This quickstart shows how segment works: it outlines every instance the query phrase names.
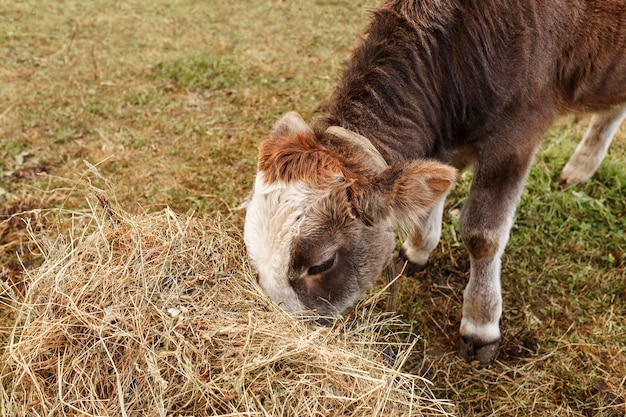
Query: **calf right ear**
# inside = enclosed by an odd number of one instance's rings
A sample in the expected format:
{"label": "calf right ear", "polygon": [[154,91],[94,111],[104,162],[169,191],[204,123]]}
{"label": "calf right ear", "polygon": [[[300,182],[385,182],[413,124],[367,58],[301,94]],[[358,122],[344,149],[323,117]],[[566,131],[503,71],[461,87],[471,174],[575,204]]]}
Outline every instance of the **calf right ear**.
{"label": "calf right ear", "polygon": [[296,112],[292,111],[285,114],[274,126],[271,132],[271,136],[294,136],[298,134],[302,134],[313,135],[313,130],[309,127],[301,116]]}
{"label": "calf right ear", "polygon": [[452,187],[457,176],[457,170],[450,166],[434,161],[427,161],[417,160],[407,164],[393,165],[382,172],[373,180],[371,192],[364,196],[364,205],[361,209],[371,221],[377,222],[387,219],[399,228],[409,230],[412,225],[420,223],[431,208],[445,196]]}

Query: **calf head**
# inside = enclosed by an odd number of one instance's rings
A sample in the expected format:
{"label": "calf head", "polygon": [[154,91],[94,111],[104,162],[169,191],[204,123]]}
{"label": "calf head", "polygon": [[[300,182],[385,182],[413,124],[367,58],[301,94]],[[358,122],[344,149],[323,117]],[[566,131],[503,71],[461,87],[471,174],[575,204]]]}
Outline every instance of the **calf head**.
{"label": "calf head", "polygon": [[431,161],[415,161],[386,166],[381,157],[373,155],[371,143],[365,146],[338,136],[339,128],[315,133],[297,113],[288,113],[275,126],[270,137],[259,146],[258,170],[253,191],[246,204],[244,239],[252,266],[257,270],[260,287],[282,308],[291,313],[315,309],[320,315],[329,316],[342,312],[359,299],[380,275],[392,256],[395,243],[394,227],[405,228],[420,221],[432,206],[447,193],[457,173],[452,167]]}

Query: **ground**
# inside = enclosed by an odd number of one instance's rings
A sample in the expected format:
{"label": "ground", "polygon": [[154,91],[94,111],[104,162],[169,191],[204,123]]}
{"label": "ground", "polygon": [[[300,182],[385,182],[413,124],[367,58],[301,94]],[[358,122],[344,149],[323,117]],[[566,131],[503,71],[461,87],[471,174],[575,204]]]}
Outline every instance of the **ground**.
{"label": "ground", "polygon": [[[31,245],[25,226],[46,227],[37,214],[39,209],[60,208],[77,211],[87,204],[81,193],[72,191],[83,180],[102,187],[107,180],[120,204],[133,213],[151,212],[169,206],[177,212],[220,213],[240,223],[244,213],[237,208],[251,188],[255,171],[257,146],[281,114],[295,109],[309,120],[328,97],[365,24],[374,0],[254,1],[68,1],[0,0],[0,219],[0,277],[5,286],[19,292],[21,271],[38,263],[37,248]],[[466,172],[447,201],[442,240],[428,268],[415,277],[401,280],[400,313],[421,338],[405,368],[433,380],[434,393],[457,404],[459,415],[620,416],[626,415],[626,131],[623,127],[597,175],[583,186],[561,190],[555,179],[583,134],[588,117],[565,116],[550,129],[531,173],[503,261],[504,329],[502,348],[495,364],[486,370],[463,362],[455,353],[463,289],[468,276],[468,258],[458,235],[458,214],[467,195],[471,174]],[[2,306],[2,338],[13,319],[9,308]],[[104,179],[90,175],[90,166],[96,166]]]}

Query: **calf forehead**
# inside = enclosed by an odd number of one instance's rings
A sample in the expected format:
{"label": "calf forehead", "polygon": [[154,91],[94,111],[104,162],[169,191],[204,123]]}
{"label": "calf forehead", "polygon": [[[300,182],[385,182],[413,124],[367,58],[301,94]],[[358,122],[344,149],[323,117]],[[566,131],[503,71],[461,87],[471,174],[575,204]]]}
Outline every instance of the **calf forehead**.
{"label": "calf forehead", "polygon": [[299,134],[291,137],[271,137],[260,144],[259,151],[259,171],[263,172],[267,183],[284,182],[289,183],[302,182],[312,187],[319,188],[332,178],[341,175],[344,170],[343,164],[335,157],[330,154],[317,142],[313,136],[306,134]]}

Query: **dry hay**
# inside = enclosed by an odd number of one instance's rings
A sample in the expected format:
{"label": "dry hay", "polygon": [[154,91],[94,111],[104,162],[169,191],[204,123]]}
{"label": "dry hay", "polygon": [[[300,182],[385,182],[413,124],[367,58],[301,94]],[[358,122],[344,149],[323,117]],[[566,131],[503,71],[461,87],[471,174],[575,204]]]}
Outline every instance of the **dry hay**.
{"label": "dry hay", "polygon": [[17,275],[21,275],[22,269],[20,264],[16,262],[15,253],[22,255],[22,262],[30,260],[28,255],[30,250],[26,229],[26,225],[30,225],[31,230],[37,230],[43,226],[32,209],[40,205],[36,202],[25,199],[17,198],[9,202],[4,201],[0,195],[0,278],[11,285],[16,285],[18,280]]}
{"label": "dry hay", "polygon": [[[398,371],[411,346],[404,343],[407,329],[394,319],[373,313],[372,307],[360,308],[361,315],[327,328],[318,328],[309,320],[294,320],[275,307],[259,290],[245,260],[240,233],[229,221],[175,214],[168,209],[153,214],[131,215],[111,206],[101,195],[86,213],[48,212],[48,224],[56,225],[55,230],[33,236],[45,259],[41,267],[27,272],[25,297],[14,295],[16,322],[2,355],[1,415],[196,416],[214,415],[305,416],[371,416],[448,415],[450,404],[433,398],[426,380]],[[386,367],[382,349],[390,342],[399,353],[393,367]]]}

